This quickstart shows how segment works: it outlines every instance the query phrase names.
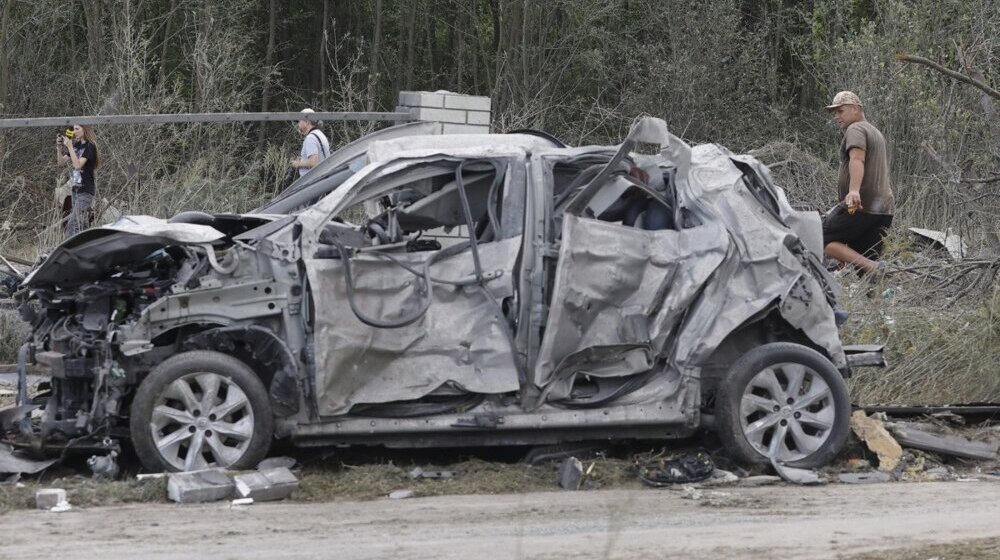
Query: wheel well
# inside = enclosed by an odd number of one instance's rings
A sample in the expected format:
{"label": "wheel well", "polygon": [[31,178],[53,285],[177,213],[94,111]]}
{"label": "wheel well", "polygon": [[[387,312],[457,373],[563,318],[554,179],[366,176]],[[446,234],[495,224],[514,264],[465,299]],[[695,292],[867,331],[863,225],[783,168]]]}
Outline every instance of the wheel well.
{"label": "wheel well", "polygon": [[777,309],[771,309],[767,314],[755,316],[730,333],[716,348],[706,361],[701,364],[701,380],[703,408],[710,412],[714,407],[714,397],[719,384],[735,361],[754,348],[771,342],[788,342],[798,344],[817,351],[825,357],[830,358],[826,350],[813,342],[805,333],[789,324],[780,314]]}
{"label": "wheel well", "polygon": [[223,352],[230,355],[248,365],[268,388],[274,412],[279,416],[288,416],[298,411],[300,404],[301,394],[298,382],[299,377],[297,363],[288,346],[272,331],[260,325],[221,327],[202,331],[184,340],[180,347],[182,351],[199,349]]}

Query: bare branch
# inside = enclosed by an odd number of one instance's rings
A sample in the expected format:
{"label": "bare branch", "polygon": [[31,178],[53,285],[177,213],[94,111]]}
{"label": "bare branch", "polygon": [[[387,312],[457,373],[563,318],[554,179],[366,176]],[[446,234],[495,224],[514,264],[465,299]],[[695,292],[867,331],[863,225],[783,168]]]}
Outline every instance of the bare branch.
{"label": "bare branch", "polygon": [[981,90],[992,97],[1000,100],[1000,92],[981,81],[977,80],[959,72],[949,69],[935,62],[923,57],[911,55],[900,52],[894,56],[897,60],[919,64],[927,66],[954,79],[958,80],[973,86]]}

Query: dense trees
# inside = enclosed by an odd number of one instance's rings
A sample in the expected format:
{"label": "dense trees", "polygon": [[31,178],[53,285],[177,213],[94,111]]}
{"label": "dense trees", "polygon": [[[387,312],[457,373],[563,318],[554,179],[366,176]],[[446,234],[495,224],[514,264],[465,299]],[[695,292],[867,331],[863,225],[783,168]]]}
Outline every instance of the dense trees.
{"label": "dense trees", "polygon": [[[894,370],[856,377],[863,402],[901,398],[906,403],[991,400],[1000,392],[995,370],[1000,332],[996,256],[1000,242],[1000,123],[993,95],[1000,67],[1000,1],[983,0],[0,0],[0,117],[86,114],[286,110],[392,110],[399,89],[447,90],[492,96],[494,129],[543,128],[570,143],[617,141],[637,113],[663,116],[675,132],[693,142],[719,142],[736,151],[752,150],[770,166],[794,204],[823,208],[833,203],[838,132],[821,109],[837,90],[852,89],[864,99],[868,116],[882,129],[891,145],[898,209],[889,255],[911,271],[900,282],[894,310],[877,310],[863,294],[846,300],[859,341],[889,340]],[[102,152],[97,207],[164,216],[189,208],[234,212],[253,208],[272,192],[299,140],[291,125],[225,125],[106,126],[97,131]],[[53,129],[0,130],[0,250],[31,259],[62,237],[56,228],[41,229],[54,220],[53,189],[67,174],[54,166]],[[949,264],[916,261],[903,228],[911,225],[962,232],[980,260],[949,271]],[[325,127],[334,144],[352,138],[370,125],[340,124]],[[897,61],[897,52],[925,58],[939,68]],[[982,88],[940,70],[955,71],[986,87]],[[968,305],[967,311],[940,311],[956,302]]]}
{"label": "dense trees", "polygon": [[[999,7],[990,0],[655,0],[353,0],[0,0],[0,116],[151,112],[296,110],[306,105],[329,110],[392,110],[398,89],[442,89],[493,96],[495,129],[538,126],[574,143],[617,139],[637,113],[663,115],[673,129],[694,142],[716,141],[742,151],[781,141],[830,163],[837,136],[820,108],[835,90],[854,89],[866,100],[868,113],[890,139],[903,208],[920,209],[922,225],[941,228],[960,218],[988,231],[997,218],[990,205],[995,184],[966,179],[989,179],[999,170],[996,112],[975,88],[928,69],[895,61],[897,50],[919,55],[987,82],[997,74]],[[263,196],[296,137],[287,126],[273,125],[106,127],[99,132],[109,163],[101,172],[102,195],[123,209],[165,214],[195,204],[241,210]],[[44,197],[53,185],[49,131],[23,130],[0,134],[1,178],[23,177],[27,189]],[[355,135],[362,127],[343,125],[328,131],[339,141]],[[6,208],[27,202],[10,191],[1,193]]]}

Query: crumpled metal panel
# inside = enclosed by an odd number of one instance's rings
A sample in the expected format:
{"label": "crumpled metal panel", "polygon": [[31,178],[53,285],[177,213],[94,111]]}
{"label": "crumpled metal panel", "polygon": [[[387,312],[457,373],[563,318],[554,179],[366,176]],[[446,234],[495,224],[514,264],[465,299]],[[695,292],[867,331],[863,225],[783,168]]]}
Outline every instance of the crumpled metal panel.
{"label": "crumpled metal panel", "polygon": [[534,372],[534,383],[546,388],[550,400],[569,396],[576,373],[598,377],[630,375],[648,370],[697,292],[725,256],[730,239],[716,223],[680,231],[667,230],[649,231],[571,215],[565,215],[559,261],[547,325]]}
{"label": "crumpled metal panel", "polygon": [[[425,315],[411,325],[389,329],[374,328],[363,323],[354,315],[348,303],[342,263],[339,259],[307,259],[307,266],[315,307],[316,388],[320,416],[329,416],[346,413],[354,404],[393,402],[420,398],[449,383],[474,393],[494,394],[519,390],[517,369],[511,348],[493,304],[477,285],[458,287],[435,283],[432,288],[433,299]],[[408,314],[415,308],[416,277],[383,258],[363,253],[351,260],[357,305],[369,316],[389,319]],[[513,267],[522,239],[517,237],[478,246],[484,273],[502,273],[485,285],[498,301],[513,294]],[[472,275],[474,270],[470,250],[431,265],[432,277],[457,281]],[[397,254],[401,260],[418,266],[427,253]]]}
{"label": "crumpled metal panel", "polygon": [[109,270],[118,265],[133,264],[148,256],[153,250],[170,245],[210,243],[225,238],[224,234],[209,226],[185,223],[171,223],[165,220],[149,216],[123,216],[114,223],[86,230],[65,241],[53,250],[49,257],[25,279],[24,284],[31,287],[49,283],[59,285],[71,282],[83,282],[105,278]]}
{"label": "crumpled metal panel", "polygon": [[[691,211],[704,221],[722,224],[733,239],[730,251],[718,272],[706,286],[705,293],[693,306],[678,339],[676,359],[681,366],[695,366],[707,359],[727,335],[756,314],[777,302],[779,312],[792,326],[800,329],[814,342],[825,349],[837,367],[844,367],[846,363],[833,313],[822,286],[807,266],[791,250],[799,236],[765,210],[742,183],[742,172],[732,163],[731,154],[716,145],[702,145],[691,149],[691,172],[683,186],[678,182],[679,195]],[[793,212],[779,196],[778,203],[783,215]]]}

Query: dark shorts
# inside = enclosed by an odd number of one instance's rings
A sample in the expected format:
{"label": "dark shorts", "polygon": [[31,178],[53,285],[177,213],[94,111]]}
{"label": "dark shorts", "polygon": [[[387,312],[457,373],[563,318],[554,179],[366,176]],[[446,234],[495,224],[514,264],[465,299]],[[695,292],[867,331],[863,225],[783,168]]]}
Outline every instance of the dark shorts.
{"label": "dark shorts", "polygon": [[823,242],[824,246],[832,242],[842,242],[860,254],[870,258],[878,258],[881,254],[883,246],[882,239],[892,223],[893,215],[881,215],[858,212],[853,215],[849,214],[843,206],[838,206],[833,212],[823,219]]}

